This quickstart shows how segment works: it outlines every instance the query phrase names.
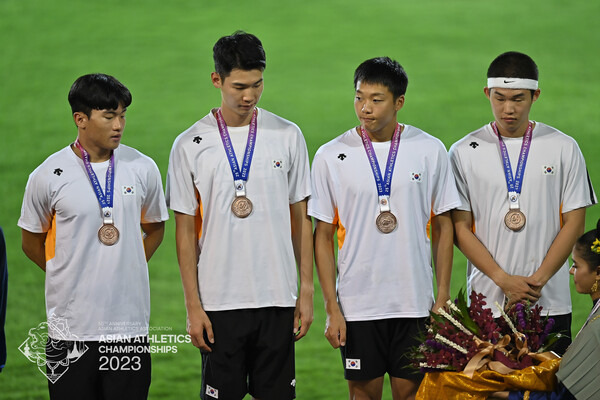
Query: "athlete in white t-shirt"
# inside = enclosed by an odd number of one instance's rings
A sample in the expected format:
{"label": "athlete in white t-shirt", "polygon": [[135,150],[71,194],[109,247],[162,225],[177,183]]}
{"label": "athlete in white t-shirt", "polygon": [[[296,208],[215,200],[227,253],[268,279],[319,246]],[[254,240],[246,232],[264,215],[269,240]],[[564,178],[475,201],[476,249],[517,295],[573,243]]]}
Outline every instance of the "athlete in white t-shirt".
{"label": "athlete in white t-shirt", "polygon": [[[150,301],[147,262],[162,241],[165,221],[168,217],[159,170],[151,159],[132,148],[120,144],[125,124],[125,113],[131,102],[131,95],[127,88],[114,78],[103,74],[81,76],[71,87],[69,99],[78,133],[77,142],[52,155],[31,174],[26,188],[19,225],[22,229],[23,248],[27,256],[46,272],[46,300],[49,342],[46,348],[47,373],[51,398],[72,398],[73,391],[83,398],[117,398],[146,399],[150,382],[150,358],[147,338],[150,310]],[[125,352],[107,349],[107,343],[118,340],[121,344],[136,343],[139,350]],[[103,372],[103,357],[106,361],[111,374]],[[130,363],[131,368],[113,367]]]}
{"label": "athlete in white t-shirt", "polygon": [[[310,194],[310,178],[307,148],[300,129],[294,124],[267,111],[256,107],[263,90],[264,51],[258,38],[242,31],[219,39],[214,48],[215,71],[211,75],[214,86],[221,90],[222,104],[175,139],[171,153],[167,182],[167,199],[169,206],[175,213],[177,249],[187,310],[188,328],[193,344],[201,349],[203,361],[201,395],[203,399],[224,398],[241,399],[249,392],[253,397],[263,399],[293,399],[295,394],[294,342],[305,335],[312,321],[313,278],[312,239],[312,223],[306,212],[307,199]],[[300,294],[298,290],[296,263],[299,269]]]}
{"label": "athlete in white t-shirt", "polygon": [[[309,204],[309,214],[317,219],[315,238],[316,261],[327,313],[326,337],[334,348],[341,347],[351,398],[381,398],[384,374],[390,374],[394,399],[408,398],[416,393],[420,377],[412,374],[403,367],[411,361],[403,357],[409,347],[416,345],[415,338],[432,309],[443,307],[449,298],[453,242],[451,221],[449,211],[460,204],[445,147],[439,140],[414,126],[397,124],[397,113],[403,106],[408,81],[404,69],[396,62],[386,57],[367,60],[358,67],[355,73],[355,109],[360,124],[321,147],[316,154],[312,168],[313,191]],[[433,276],[431,255],[432,247],[436,270],[438,296],[434,306]],[[333,236],[337,231],[338,259],[336,268]],[[431,241],[428,232],[429,223],[433,228]]]}
{"label": "athlete in white t-shirt", "polygon": [[[462,203],[453,213],[457,245],[468,259],[468,289],[484,294],[496,317],[500,314],[493,303],[508,304],[523,301],[538,302],[556,321],[555,332],[565,331],[570,337],[571,309],[567,259],[576,240],[584,231],[585,208],[597,202],[580,149],[572,138],[549,126],[529,119],[530,108],[539,96],[537,67],[531,58],[522,53],[510,52],[497,56],[488,69],[488,83],[484,91],[490,101],[495,121],[466,136],[451,147],[450,155]],[[566,337],[553,349],[562,354],[571,339]]]}

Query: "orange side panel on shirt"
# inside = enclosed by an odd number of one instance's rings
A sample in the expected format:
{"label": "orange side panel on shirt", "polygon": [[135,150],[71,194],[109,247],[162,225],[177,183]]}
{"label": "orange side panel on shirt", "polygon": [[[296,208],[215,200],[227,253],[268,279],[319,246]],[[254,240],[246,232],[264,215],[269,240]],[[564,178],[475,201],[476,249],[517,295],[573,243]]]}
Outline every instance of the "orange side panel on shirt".
{"label": "orange side panel on shirt", "polygon": [[56,235],[56,214],[53,214],[50,228],[47,232],[45,243],[45,254],[46,262],[54,258],[55,257]]}
{"label": "orange side panel on shirt", "polygon": [[202,233],[203,211],[202,203],[198,192],[196,192],[196,194],[198,202],[198,208],[196,212],[195,221],[195,227],[197,234],[198,241],[201,237]]}
{"label": "orange side panel on shirt", "polygon": [[335,210],[335,215],[332,224],[337,226],[338,249],[339,250],[341,250],[345,239],[346,231],[345,227],[342,225],[339,219],[339,216],[337,208]]}
{"label": "orange side panel on shirt", "polygon": [[560,226],[561,229],[563,226],[563,216],[562,212],[563,204],[561,203],[559,210]]}
{"label": "orange side panel on shirt", "polygon": [[426,228],[427,237],[431,240],[431,221],[434,216],[435,218],[435,213],[434,215],[433,210],[431,210],[430,213],[430,218],[427,223]]}

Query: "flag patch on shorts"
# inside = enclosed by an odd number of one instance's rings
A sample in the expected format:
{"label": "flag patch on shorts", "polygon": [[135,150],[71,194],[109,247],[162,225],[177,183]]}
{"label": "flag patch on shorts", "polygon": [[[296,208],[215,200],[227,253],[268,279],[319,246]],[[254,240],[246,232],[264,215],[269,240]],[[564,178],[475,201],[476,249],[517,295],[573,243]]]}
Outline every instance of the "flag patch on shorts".
{"label": "flag patch on shorts", "polygon": [[207,385],[206,390],[206,395],[207,395],[216,399],[218,399],[218,390],[214,388],[209,385]]}
{"label": "flag patch on shorts", "polygon": [[346,369],[351,370],[359,370],[361,369],[360,364],[360,359],[346,359]]}

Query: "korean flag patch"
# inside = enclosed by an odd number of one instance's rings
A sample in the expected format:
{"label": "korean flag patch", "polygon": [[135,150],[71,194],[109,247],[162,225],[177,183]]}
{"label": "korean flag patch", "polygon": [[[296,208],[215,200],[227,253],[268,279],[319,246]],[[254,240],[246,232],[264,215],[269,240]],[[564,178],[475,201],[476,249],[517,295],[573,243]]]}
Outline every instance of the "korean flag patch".
{"label": "korean flag patch", "polygon": [[555,167],[550,165],[544,165],[543,168],[543,174],[546,175],[554,175],[555,173]]}
{"label": "korean flag patch", "polygon": [[412,172],[411,175],[411,181],[416,182],[421,182],[422,180],[422,175],[424,175],[420,172]]}
{"label": "korean flag patch", "polygon": [[123,186],[123,195],[135,195],[135,189],[133,185],[126,185],[128,186]]}
{"label": "korean flag patch", "polygon": [[218,391],[218,390],[214,388],[209,385],[207,385],[206,388],[206,395],[213,398],[218,399],[219,396]]}
{"label": "korean flag patch", "polygon": [[349,370],[360,370],[361,368],[360,363],[360,359],[346,359],[346,369]]}

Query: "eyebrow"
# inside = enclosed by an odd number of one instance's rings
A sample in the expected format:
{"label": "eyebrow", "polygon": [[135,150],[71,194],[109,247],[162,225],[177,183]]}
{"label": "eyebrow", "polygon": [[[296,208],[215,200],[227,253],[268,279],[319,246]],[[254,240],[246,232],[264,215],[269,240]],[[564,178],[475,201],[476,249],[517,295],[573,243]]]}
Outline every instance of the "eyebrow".
{"label": "eyebrow", "polygon": [[[113,109],[111,110],[103,110],[103,114],[114,114],[114,115],[118,114],[117,110]],[[127,108],[123,108],[121,112],[121,114],[125,113],[127,110]]]}
{"label": "eyebrow", "polygon": [[[370,96],[385,96],[385,93],[381,92],[373,92],[375,93],[371,93]],[[362,91],[358,90],[356,90],[356,93],[359,94],[363,95],[364,93]]]}
{"label": "eyebrow", "polygon": [[246,84],[238,82],[232,82],[232,86],[238,87],[239,88],[243,88],[253,86],[255,86],[263,82],[264,78],[262,78],[254,83]]}
{"label": "eyebrow", "polygon": [[499,92],[496,89],[494,92],[494,95],[506,98],[515,99],[525,97],[525,93],[522,92],[512,96],[507,96],[506,94]]}

